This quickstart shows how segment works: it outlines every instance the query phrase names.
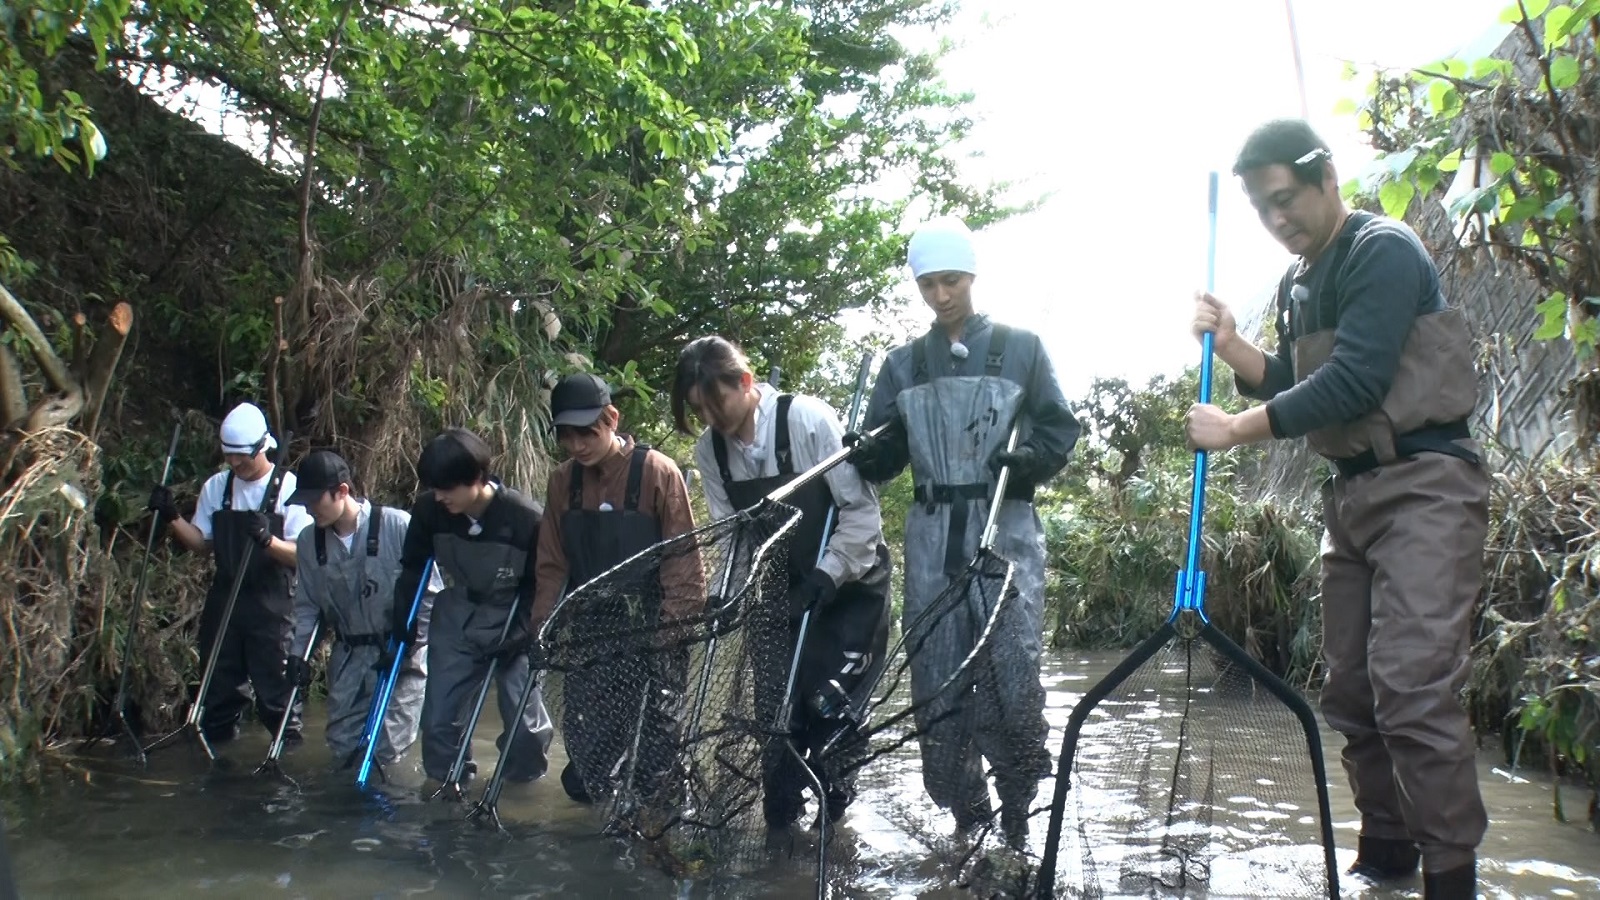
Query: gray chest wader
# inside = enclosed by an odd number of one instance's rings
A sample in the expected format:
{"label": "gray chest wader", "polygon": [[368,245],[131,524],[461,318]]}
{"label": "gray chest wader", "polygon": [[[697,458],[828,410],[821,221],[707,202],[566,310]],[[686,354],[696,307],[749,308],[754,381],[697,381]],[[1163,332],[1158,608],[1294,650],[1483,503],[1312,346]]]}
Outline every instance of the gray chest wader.
{"label": "gray chest wader", "polygon": [[[379,504],[371,505],[364,547],[353,542],[349,557],[329,563],[327,528],[314,527],[313,538],[318,571],[300,576],[317,578],[321,587],[319,602],[323,617],[337,633],[328,669],[328,722],[326,738],[334,758],[347,761],[361,749],[364,729],[378,681],[385,673],[379,670],[390,631],[391,599],[399,567],[370,572],[380,554],[384,509]],[[409,654],[393,690],[375,757],[380,764],[389,764],[415,739],[426,674],[424,647]]]}
{"label": "gray chest wader", "polygon": [[[879,542],[876,564],[859,580],[840,585],[834,601],[812,613],[797,675],[790,727],[796,746],[802,753],[820,749],[843,728],[841,699],[861,687],[887,649],[890,564],[887,546]],[[778,474],[736,482],[731,475],[725,438],[713,430],[712,448],[729,502],[735,509],[751,509],[771,493],[795,479],[789,413],[793,396],[785,394],[777,398],[773,448]],[[803,514],[786,550],[787,591],[796,591],[816,565],[823,548],[823,528],[829,510],[837,508],[825,478],[817,478],[801,487],[788,501]],[[769,822],[787,824],[798,814],[803,786],[809,782],[781,741],[770,741],[764,759],[766,812]],[[761,709],[777,716],[787,680],[788,654],[762,660],[771,665],[756,674]],[[849,789],[848,780],[820,771],[826,791],[843,796]],[[800,614],[790,602],[789,647],[799,638]]]}
{"label": "gray chest wader", "polygon": [[[1331,462],[1338,474],[1324,486],[1324,519],[1327,530],[1322,562],[1323,654],[1327,669],[1320,705],[1329,725],[1347,737],[1343,757],[1362,822],[1361,840],[1397,840],[1405,847],[1420,846],[1426,870],[1442,871],[1469,864],[1488,824],[1476,777],[1474,739],[1459,693],[1466,682],[1472,610],[1481,588],[1484,543],[1487,535],[1489,480],[1467,426],[1478,396],[1471,334],[1458,308],[1417,316],[1408,337],[1390,389],[1379,408],[1352,423],[1320,429],[1307,435],[1308,445]],[[1292,326],[1294,376],[1300,382],[1330,359],[1338,312],[1337,279],[1364,220],[1356,213],[1338,239],[1322,289],[1316,297],[1293,298],[1294,271],[1280,283],[1278,303],[1283,325]]]}
{"label": "gray chest wader", "polygon": [[[672,763],[678,708],[685,687],[688,651],[682,648],[647,659],[642,653],[605,660],[600,666],[561,674],[561,726],[569,760],[561,775],[562,786],[571,799],[586,803],[621,781],[632,779],[630,794],[649,799],[664,769]],[[568,568],[567,591],[575,590],[617,565],[662,541],[660,520],[639,510],[644,464],[650,447],[636,443],[629,459],[622,509],[586,509],[582,498],[586,467],[573,464],[566,510],[562,514],[562,545]],[[583,613],[595,631],[628,633],[658,622],[662,590],[657,583],[639,587],[640,606],[632,603],[601,603]],[[628,703],[638,713],[619,717],[614,711],[619,703]],[[659,582],[659,570],[645,577]]]}
{"label": "gray chest wader", "polygon": [[991,503],[1000,502],[994,553],[1013,563],[1014,612],[990,640],[999,646],[984,656],[985,671],[972,692],[941,691],[976,647],[997,598],[983,598],[975,587],[966,601],[943,615],[910,659],[913,702],[917,703],[924,784],[935,803],[954,812],[958,825],[969,828],[992,814],[982,760],[994,766],[999,797],[1006,808],[1025,809],[1050,765],[1039,668],[1044,578],[1044,538],[1031,502],[1020,497],[994,498],[989,460],[1004,447],[1014,426],[1026,429],[1023,386],[1001,375],[1010,331],[997,323],[992,329],[982,375],[929,377],[926,337],[913,345],[913,386],[901,392],[895,401],[908,434],[915,501],[906,518],[904,622],[911,622],[930,607],[975,558]]}
{"label": "gray chest wader", "polygon": [[[272,733],[277,731],[293,689],[284,674],[284,662],[293,634],[293,571],[274,562],[267,553],[258,548],[252,551],[232,616],[218,651],[215,670],[205,700],[203,731],[212,744],[235,736],[238,723],[253,694],[258,718]],[[214,514],[212,542],[216,571],[207,595],[200,626],[200,647],[211,648],[241,559],[253,541],[244,524],[255,511],[266,515],[272,536],[283,539],[284,518],[275,511],[283,479],[283,467],[274,466],[260,509],[241,511],[233,509],[234,475],[230,470],[225,479],[221,508]],[[299,730],[299,708],[289,711],[288,733],[297,739]]]}
{"label": "gray chest wader", "polygon": [[[422,718],[422,751],[425,774],[442,782],[441,791],[457,791],[475,774],[471,736],[493,682],[504,729],[495,744],[507,758],[505,777],[519,783],[540,777],[547,767],[546,752],[554,733],[537,684],[533,686],[528,706],[518,715],[519,700],[533,675],[526,652],[505,660],[485,656],[491,649],[514,633],[527,611],[521,608],[521,580],[537,541],[536,534],[525,549],[490,540],[476,541],[451,533],[437,533],[433,539],[435,565],[446,587],[435,598],[429,629],[429,672]],[[488,522],[501,498],[498,493],[483,521]],[[511,750],[506,750],[508,737],[514,730],[518,736]]]}

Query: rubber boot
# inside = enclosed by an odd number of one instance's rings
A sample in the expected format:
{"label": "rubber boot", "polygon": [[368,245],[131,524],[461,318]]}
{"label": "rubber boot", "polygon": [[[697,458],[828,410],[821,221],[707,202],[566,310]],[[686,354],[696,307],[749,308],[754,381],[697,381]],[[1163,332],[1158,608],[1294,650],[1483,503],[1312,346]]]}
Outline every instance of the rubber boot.
{"label": "rubber boot", "polygon": [[1406,839],[1396,839],[1361,836],[1358,843],[1358,857],[1347,873],[1373,881],[1385,881],[1405,878],[1415,874],[1420,866],[1421,854],[1415,843]]}
{"label": "rubber boot", "polygon": [[1475,862],[1440,872],[1425,872],[1423,878],[1423,900],[1473,900],[1477,897]]}

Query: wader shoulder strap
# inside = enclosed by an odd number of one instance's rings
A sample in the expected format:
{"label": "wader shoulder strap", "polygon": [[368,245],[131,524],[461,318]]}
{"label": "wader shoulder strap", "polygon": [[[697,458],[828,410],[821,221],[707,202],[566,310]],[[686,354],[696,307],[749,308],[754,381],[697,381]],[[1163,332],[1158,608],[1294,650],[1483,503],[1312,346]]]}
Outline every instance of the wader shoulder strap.
{"label": "wader shoulder strap", "polygon": [[1281,339],[1291,342],[1298,336],[1293,332],[1295,324],[1290,313],[1292,301],[1292,295],[1297,264],[1289,266],[1279,283],[1274,298],[1274,303],[1277,316],[1277,330]]}
{"label": "wader shoulder strap", "polygon": [[568,510],[581,510],[583,505],[583,491],[584,467],[574,459],[570,462],[571,468],[569,479]]}
{"label": "wader shoulder strap", "polygon": [[929,379],[926,344],[930,338],[929,334],[915,340],[912,345],[912,385],[917,386],[927,383]]}
{"label": "wader shoulder strap", "polygon": [[[369,514],[369,528],[366,543],[366,556],[375,558],[379,555],[381,526],[383,509],[380,505],[373,504]],[[328,530],[318,525],[314,530],[315,555],[319,566],[327,566],[326,534]]]}
{"label": "wader shoulder strap", "polygon": [[[1324,330],[1336,327],[1338,316],[1338,292],[1340,276],[1357,236],[1374,217],[1369,213],[1358,211],[1351,214],[1339,236],[1329,261],[1330,269],[1317,299],[1314,330]],[[1305,330],[1301,334],[1310,334],[1313,330]]]}
{"label": "wader shoulder strap", "polygon": [[719,474],[726,489],[734,482],[729,468],[728,453],[726,442],[722,435],[714,429],[711,429],[711,435],[712,447]]}
{"label": "wader shoulder strap", "polygon": [[383,508],[377,504],[371,504],[369,518],[369,528],[367,540],[367,557],[376,558],[379,554],[379,541],[383,516]]}
{"label": "wader shoulder strap", "polygon": [[793,396],[788,394],[778,396],[776,413],[774,449],[778,466],[778,475],[788,475],[794,472],[791,449],[789,415]]}
{"label": "wader shoulder strap", "polygon": [[231,510],[232,506],[232,500],[235,481],[234,474],[231,469],[227,472],[223,491],[223,495],[220,506],[220,510],[225,511]]}
{"label": "wader shoulder strap", "polygon": [[991,328],[991,337],[985,363],[985,375],[992,377],[996,377],[1000,375],[1007,343],[1011,334],[1010,327],[996,322]]}
{"label": "wader shoulder strap", "polygon": [[645,459],[651,447],[636,442],[630,458],[628,477],[625,491],[624,504],[624,511],[637,513],[642,491],[642,478]]}

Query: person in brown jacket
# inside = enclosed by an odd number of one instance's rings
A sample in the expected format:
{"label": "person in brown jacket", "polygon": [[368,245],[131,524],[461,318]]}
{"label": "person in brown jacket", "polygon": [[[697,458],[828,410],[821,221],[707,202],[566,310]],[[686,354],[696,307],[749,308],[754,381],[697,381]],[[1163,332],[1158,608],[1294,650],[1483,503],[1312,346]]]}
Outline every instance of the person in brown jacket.
{"label": "person in brown jacket", "polygon": [[[539,537],[533,622],[535,633],[548,620],[561,597],[636,554],[695,528],[687,487],[678,467],[669,457],[618,432],[620,417],[604,381],[590,373],[564,377],[552,390],[551,409],[559,443],[569,457],[549,478],[544,521]],[[672,762],[679,703],[687,684],[688,650],[677,648],[650,654],[650,666],[610,665],[566,674],[560,727],[570,760],[560,776],[563,787],[575,801],[590,803],[595,790],[628,767],[616,765],[626,755],[633,754],[633,792],[645,798]],[[658,605],[663,624],[697,614],[705,602],[704,579],[698,552],[664,554],[639,590],[648,605]],[[644,710],[636,752],[633,739],[634,716],[623,722],[613,711],[623,708]]]}
{"label": "person in brown jacket", "polygon": [[1464,900],[1475,896],[1475,852],[1488,823],[1476,775],[1474,740],[1459,695],[1468,673],[1469,626],[1481,587],[1489,479],[1467,425],[1478,393],[1472,339],[1461,313],[1445,302],[1436,268],[1418,237],[1403,222],[1346,208],[1328,148],[1303,121],[1268,122],[1248,138],[1234,168],[1263,224],[1299,260],[1283,275],[1276,297],[1278,347],[1268,354],[1241,338],[1228,308],[1208,293],[1197,296],[1193,332],[1214,334],[1215,353],[1233,369],[1242,394],[1268,402],[1237,415],[1199,403],[1187,414],[1186,431],[1192,446],[1213,451],[1271,439],[1304,437],[1336,470],[1324,493],[1322,596],[1326,677],[1320,703],[1328,723],[1347,737],[1343,757],[1362,822],[1354,874],[1376,881],[1411,877],[1421,862],[1426,900]]}

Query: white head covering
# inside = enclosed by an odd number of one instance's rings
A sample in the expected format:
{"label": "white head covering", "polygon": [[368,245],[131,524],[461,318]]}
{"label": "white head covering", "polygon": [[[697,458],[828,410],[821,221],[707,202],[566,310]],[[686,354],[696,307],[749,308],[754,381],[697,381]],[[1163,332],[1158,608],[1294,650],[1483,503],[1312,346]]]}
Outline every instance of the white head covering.
{"label": "white head covering", "polygon": [[926,223],[911,237],[908,253],[909,263],[914,279],[928,273],[952,271],[976,274],[976,262],[971,230],[961,220],[946,216]]}
{"label": "white head covering", "polygon": [[[275,448],[277,445],[269,430],[266,418],[262,410],[253,404],[246,402],[235,407],[223,420],[220,431],[221,442],[224,453],[250,454]],[[258,448],[257,444],[264,439],[264,443]]]}

